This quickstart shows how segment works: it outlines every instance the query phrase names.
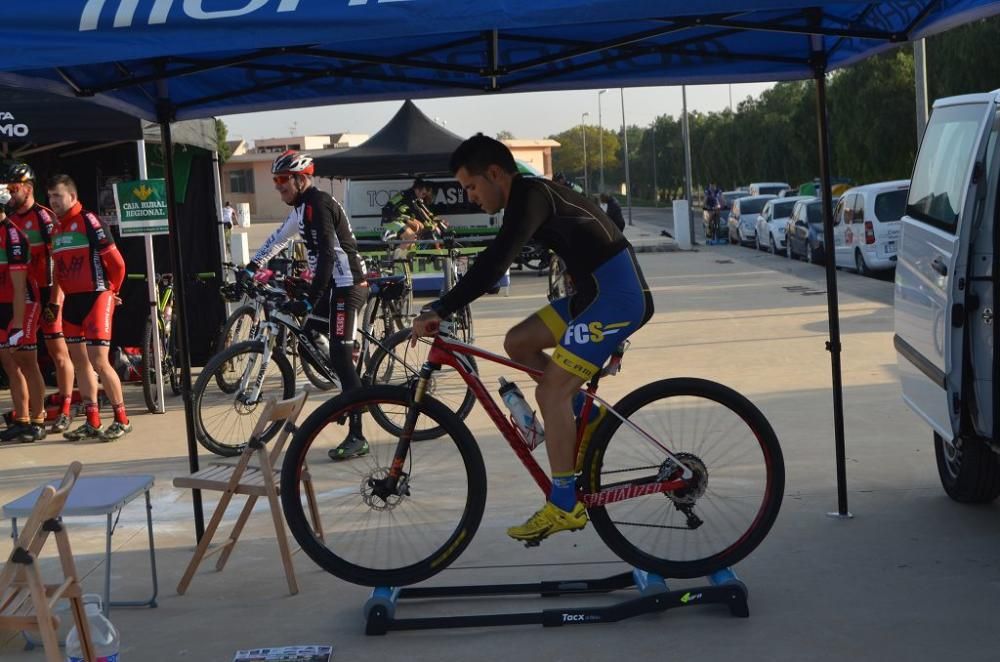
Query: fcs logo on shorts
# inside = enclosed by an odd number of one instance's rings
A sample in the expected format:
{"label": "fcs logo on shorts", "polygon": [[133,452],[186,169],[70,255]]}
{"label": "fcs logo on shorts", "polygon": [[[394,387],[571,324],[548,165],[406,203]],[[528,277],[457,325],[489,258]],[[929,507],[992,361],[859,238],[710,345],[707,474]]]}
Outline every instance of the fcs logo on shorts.
{"label": "fcs logo on shorts", "polygon": [[611,336],[617,334],[625,327],[629,325],[629,322],[620,322],[609,324],[605,324],[601,322],[590,322],[589,324],[585,323],[571,324],[567,329],[565,333],[564,340],[565,345],[596,343],[602,342],[606,336]]}

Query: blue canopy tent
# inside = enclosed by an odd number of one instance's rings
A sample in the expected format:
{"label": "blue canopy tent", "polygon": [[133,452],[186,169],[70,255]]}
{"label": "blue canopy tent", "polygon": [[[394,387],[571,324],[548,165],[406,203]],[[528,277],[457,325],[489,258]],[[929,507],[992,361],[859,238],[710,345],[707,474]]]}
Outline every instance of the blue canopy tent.
{"label": "blue canopy tent", "polygon": [[[816,82],[821,177],[826,201],[830,199],[829,153],[825,109],[826,71],[851,64],[896,44],[937,33],[966,22],[1000,13],[1000,3],[974,0],[894,0],[886,2],[804,2],[793,0],[703,0],[699,4],[674,0],[480,0],[474,3],[452,0],[158,0],[51,0],[17,6],[11,27],[0,28],[5,55],[0,61],[0,85],[34,88],[83,98],[161,123],[165,146],[171,145],[169,120],[295,107],[383,100],[610,87],[812,79]],[[847,515],[836,276],[832,261],[827,262],[827,279],[840,514]],[[197,466],[190,409],[190,366],[182,359],[183,385],[192,468]],[[171,220],[174,273],[183,273],[183,258]],[[830,207],[825,204],[827,245],[833,245]],[[179,330],[184,349],[187,345],[187,323],[183,315]],[[177,287],[180,309],[184,307],[184,287]],[[168,186],[174,176],[168,163]]]}

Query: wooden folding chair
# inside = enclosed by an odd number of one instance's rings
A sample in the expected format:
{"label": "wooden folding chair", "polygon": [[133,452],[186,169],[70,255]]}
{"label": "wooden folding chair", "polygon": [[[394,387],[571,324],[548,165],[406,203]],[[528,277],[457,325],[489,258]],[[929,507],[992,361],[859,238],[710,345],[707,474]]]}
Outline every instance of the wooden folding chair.
{"label": "wooden folding chair", "polygon": [[[86,659],[93,661],[96,657],[69,540],[60,516],[70,492],[75,484],[82,467],[79,462],[72,462],[58,487],[47,486],[43,489],[33,510],[15,543],[14,548],[0,574],[0,630],[28,631],[40,633],[48,662],[59,662],[64,659],[57,636],[58,618],[52,612],[57,601],[64,598],[70,601],[73,619],[80,637],[80,642]],[[57,585],[43,585],[37,558],[51,532],[55,535],[64,581]]]}
{"label": "wooden folding chair", "polygon": [[[279,488],[276,478],[280,471],[279,459],[289,436],[297,429],[294,424],[305,403],[308,394],[303,390],[298,396],[279,402],[270,399],[254,429],[248,444],[236,463],[214,463],[190,476],[174,478],[174,487],[216,491],[223,493],[191,560],[177,588],[179,594],[185,593],[200,563],[205,556],[221,552],[215,568],[220,571],[224,568],[258,498],[265,496],[268,500],[281,556],[290,593],[294,595],[298,590],[279,500]],[[209,547],[230,502],[235,494],[247,495],[248,499],[228,539],[210,551]],[[322,538],[317,505],[311,480],[306,471],[302,479],[309,508],[317,534]],[[285,421],[270,453],[261,437],[274,421]],[[256,466],[250,463],[256,456]]]}

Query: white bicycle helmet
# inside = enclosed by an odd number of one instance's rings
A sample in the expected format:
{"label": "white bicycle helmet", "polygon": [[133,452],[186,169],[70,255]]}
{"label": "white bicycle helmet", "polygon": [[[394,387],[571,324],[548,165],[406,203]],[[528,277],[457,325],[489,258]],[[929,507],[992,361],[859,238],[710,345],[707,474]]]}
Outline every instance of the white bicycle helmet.
{"label": "white bicycle helmet", "polygon": [[314,172],[314,164],[311,156],[292,150],[287,150],[277,157],[273,163],[271,170],[273,175],[282,175],[305,174],[312,175]]}

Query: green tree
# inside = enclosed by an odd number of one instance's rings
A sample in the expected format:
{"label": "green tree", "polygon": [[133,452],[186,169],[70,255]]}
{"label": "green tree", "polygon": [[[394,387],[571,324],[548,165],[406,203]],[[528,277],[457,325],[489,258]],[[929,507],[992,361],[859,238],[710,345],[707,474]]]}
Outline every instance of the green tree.
{"label": "green tree", "polygon": [[588,125],[577,125],[576,127],[549,137],[560,143],[560,147],[553,149],[553,172],[561,172],[583,185],[584,168],[583,145],[586,134],[586,148],[587,173],[589,177],[589,190],[596,191],[600,170],[600,150],[603,143],[605,174],[605,182],[611,182],[610,173],[615,172],[619,165],[620,148],[618,135],[606,129]]}
{"label": "green tree", "polygon": [[224,163],[232,156],[229,151],[228,140],[228,128],[223,120],[215,118],[216,138],[216,150],[219,156],[220,163]]}
{"label": "green tree", "polygon": [[496,139],[500,141],[507,140],[516,139],[513,133],[507,130],[500,130],[496,135]]}

